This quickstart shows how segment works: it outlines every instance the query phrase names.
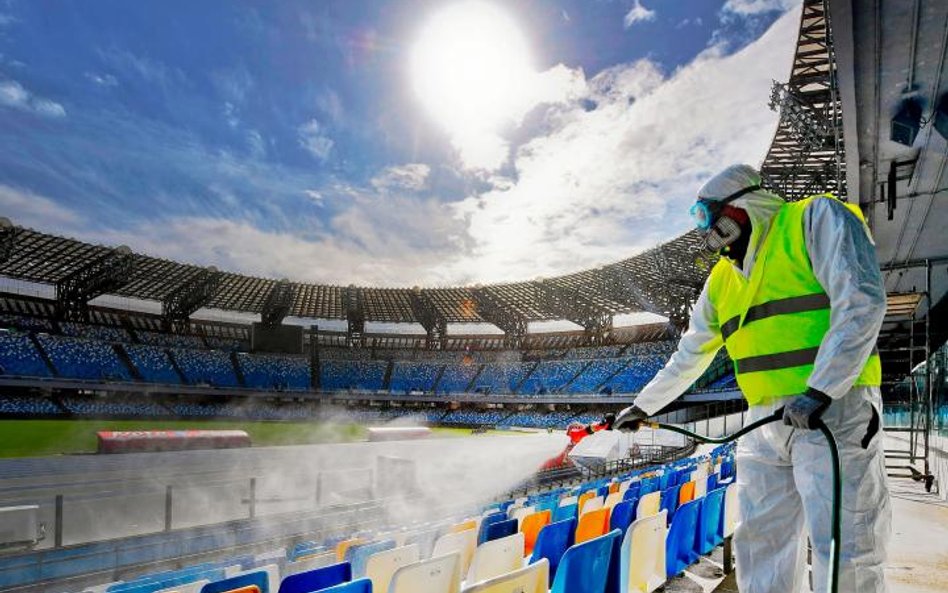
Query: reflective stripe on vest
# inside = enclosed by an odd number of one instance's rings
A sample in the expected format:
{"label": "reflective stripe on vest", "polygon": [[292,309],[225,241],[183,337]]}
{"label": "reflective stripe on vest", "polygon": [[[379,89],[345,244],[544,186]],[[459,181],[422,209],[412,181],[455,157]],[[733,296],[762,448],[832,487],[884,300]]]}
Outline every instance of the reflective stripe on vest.
{"label": "reflective stripe on vest", "polygon": [[[712,270],[709,280],[709,297],[723,322],[720,330],[730,357],[734,360],[737,381],[749,403],[755,406],[780,397],[804,392],[821,344],[830,323],[830,301],[812,271],[803,230],[805,209],[813,199],[836,199],[831,196],[813,196],[797,202],[784,204],[773,218],[769,232],[760,249],[750,278],[745,278],[730,261],[722,257]],[[856,381],[855,385],[879,385],[881,378],[881,368],[877,352],[873,352]],[[846,204],[848,209],[863,220],[858,207]]]}

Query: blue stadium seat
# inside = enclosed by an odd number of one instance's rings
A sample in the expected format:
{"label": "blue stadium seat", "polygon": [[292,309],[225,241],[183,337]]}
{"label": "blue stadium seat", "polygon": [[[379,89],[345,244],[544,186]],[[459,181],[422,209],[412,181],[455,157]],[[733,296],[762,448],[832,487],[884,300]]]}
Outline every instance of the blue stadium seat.
{"label": "blue stadium seat", "polygon": [[350,581],[352,577],[351,565],[348,561],[288,576],[282,580],[278,593],[308,593]]}
{"label": "blue stadium seat", "polygon": [[507,520],[507,515],[505,511],[492,513],[484,517],[481,521],[478,537],[478,544],[482,543],[486,540],[487,528],[494,523]]}
{"label": "blue stadium seat", "polygon": [[709,492],[718,488],[719,479],[717,474],[712,474],[707,477],[706,491]]}
{"label": "blue stadium seat", "polygon": [[698,554],[709,554],[715,547],[723,542],[723,538],[719,532],[722,518],[725,489],[720,488],[708,492],[704,498],[700,508],[698,524],[697,550]]}
{"label": "blue stadium seat", "polygon": [[542,558],[546,558],[549,562],[550,570],[550,579],[554,578],[561,559],[566,550],[572,545],[576,524],[576,518],[551,523],[543,527],[538,536],[530,559],[530,563],[536,562]]}
{"label": "blue stadium seat", "polygon": [[350,582],[322,589],[312,591],[307,593],[373,593],[372,582],[369,578],[361,578]]}
{"label": "blue stadium seat", "polygon": [[671,521],[678,507],[679,494],[681,486],[679,485],[675,485],[663,491],[661,497],[660,510],[668,510],[668,520]]}
{"label": "blue stadium seat", "polygon": [[487,526],[485,533],[485,541],[491,541],[516,534],[518,530],[519,523],[518,519],[509,519],[511,520],[498,521]]}
{"label": "blue stadium seat", "polygon": [[560,506],[555,509],[553,513],[552,521],[557,522],[570,519],[571,518],[576,519],[578,516],[578,504],[569,504],[571,505]]}
{"label": "blue stadium seat", "polygon": [[616,530],[603,535],[573,546],[566,551],[562,558],[551,587],[550,593],[605,593],[613,550],[614,541],[622,534]]}
{"label": "blue stadium seat", "polygon": [[200,593],[225,593],[242,587],[253,586],[257,586],[261,593],[270,593],[268,572],[260,570],[212,582],[205,585],[201,588]]}
{"label": "blue stadium seat", "polygon": [[634,498],[638,498],[641,491],[641,483],[632,483],[623,495],[623,500],[629,500]]}
{"label": "blue stadium seat", "polygon": [[684,569],[697,561],[699,556],[695,549],[695,542],[697,537],[698,519],[702,498],[684,504],[678,509],[669,529],[666,541],[666,574],[669,579],[682,573]]}
{"label": "blue stadium seat", "polygon": [[618,529],[624,534],[628,527],[635,518],[635,511],[638,500],[634,498],[630,500],[625,500],[615,505],[612,509],[610,517],[610,530]]}
{"label": "blue stadium seat", "polygon": [[353,575],[360,576],[364,575],[367,561],[370,556],[376,553],[392,549],[396,547],[396,542],[393,540],[382,540],[382,541],[353,545],[347,550],[345,560],[351,563],[351,566]]}

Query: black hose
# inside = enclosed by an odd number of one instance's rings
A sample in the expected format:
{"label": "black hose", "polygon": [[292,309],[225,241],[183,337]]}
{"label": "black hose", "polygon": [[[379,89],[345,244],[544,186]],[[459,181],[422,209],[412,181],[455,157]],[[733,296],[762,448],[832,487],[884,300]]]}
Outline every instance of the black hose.
{"label": "black hose", "polygon": [[[838,593],[841,539],[842,472],[837,443],[831,431],[822,420],[817,420],[815,426],[825,437],[831,453],[833,474],[833,487],[830,552],[831,562],[828,573],[828,593]],[[681,434],[706,443],[719,444],[729,443],[746,434],[760,427],[773,422],[783,421],[783,407],[772,414],[756,421],[729,435],[718,438],[704,436],[677,426],[658,422],[644,421],[643,425],[658,429],[662,429]]]}

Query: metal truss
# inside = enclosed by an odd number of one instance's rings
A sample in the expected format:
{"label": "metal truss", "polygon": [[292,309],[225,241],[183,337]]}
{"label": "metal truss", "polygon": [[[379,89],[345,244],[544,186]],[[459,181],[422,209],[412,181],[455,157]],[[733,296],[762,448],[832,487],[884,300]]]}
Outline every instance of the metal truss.
{"label": "metal truss", "polygon": [[350,347],[362,345],[365,331],[366,316],[362,289],[351,285],[343,290],[343,301],[345,316],[347,322],[346,345]]}
{"label": "metal truss", "polygon": [[203,269],[188,280],[175,288],[162,302],[162,316],[165,329],[174,333],[187,333],[190,329],[190,315],[210,302],[219,289],[223,274],[213,267]]}
{"label": "metal truss", "polygon": [[410,292],[411,302],[411,308],[415,318],[424,328],[427,336],[426,343],[426,349],[443,349],[447,335],[447,320],[432,303],[425,291],[415,288]]}
{"label": "metal truss", "polygon": [[89,322],[88,302],[96,297],[113,292],[128,283],[134,267],[133,254],[127,246],[120,246],[109,253],[79,268],[60,280],[56,285],[56,304],[57,316],[60,320]]}
{"label": "metal truss", "polygon": [[12,255],[16,242],[16,237],[19,230],[7,217],[0,217],[0,265],[9,260]]}
{"label": "metal truss", "polygon": [[841,102],[836,88],[836,69],[826,0],[804,0],[802,11],[800,32],[790,77],[786,84],[774,83],[770,106],[781,114],[776,134],[761,169],[768,186],[789,200],[797,200],[812,194],[830,191],[846,199],[846,184]]}
{"label": "metal truss", "polygon": [[296,296],[296,291],[295,286],[286,280],[282,280],[274,284],[264,303],[261,313],[261,319],[262,323],[268,326],[276,326],[282,323],[283,319],[288,315],[294,303]]}
{"label": "metal truss", "polygon": [[498,327],[504,332],[504,347],[510,349],[520,349],[523,345],[527,330],[527,321],[523,316],[508,306],[487,287],[476,287],[471,291],[477,312],[481,318]]}
{"label": "metal truss", "polygon": [[583,295],[563,287],[552,280],[542,280],[536,283],[537,300],[541,308],[552,313],[553,317],[568,320],[581,326],[592,344],[601,343],[608,338],[613,326],[613,313],[592,302]]}

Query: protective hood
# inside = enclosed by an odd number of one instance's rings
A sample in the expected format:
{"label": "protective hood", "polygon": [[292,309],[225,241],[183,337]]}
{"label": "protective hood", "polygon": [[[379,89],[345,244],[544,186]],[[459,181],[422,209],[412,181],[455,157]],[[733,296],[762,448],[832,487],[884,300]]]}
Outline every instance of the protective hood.
{"label": "protective hood", "polygon": [[[751,222],[752,231],[742,272],[748,276],[759,249],[769,229],[771,220],[785,201],[779,196],[762,188],[748,193],[731,202],[732,206],[743,209],[747,212]],[[745,188],[761,184],[761,175],[757,170],[746,164],[731,165],[704,184],[698,191],[698,199],[718,200],[735,193]]]}

